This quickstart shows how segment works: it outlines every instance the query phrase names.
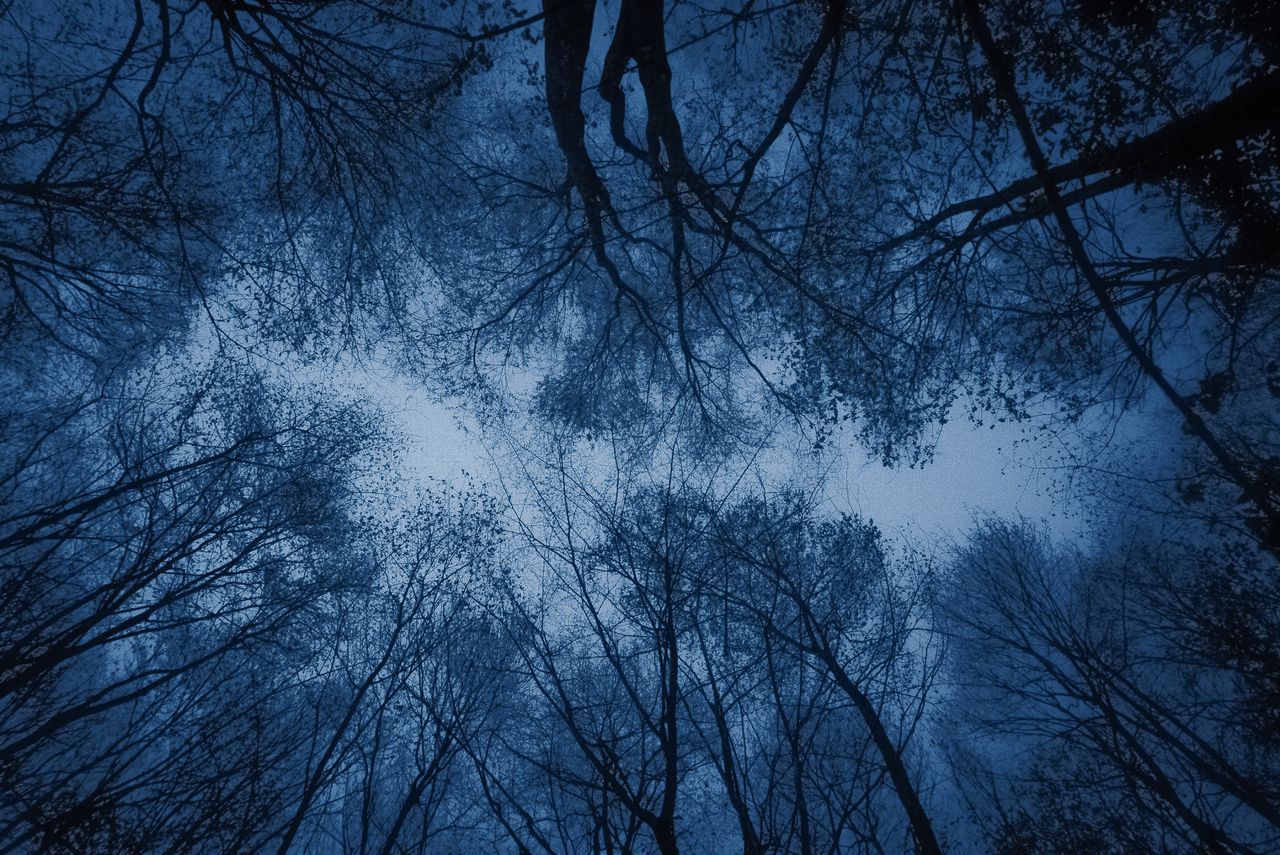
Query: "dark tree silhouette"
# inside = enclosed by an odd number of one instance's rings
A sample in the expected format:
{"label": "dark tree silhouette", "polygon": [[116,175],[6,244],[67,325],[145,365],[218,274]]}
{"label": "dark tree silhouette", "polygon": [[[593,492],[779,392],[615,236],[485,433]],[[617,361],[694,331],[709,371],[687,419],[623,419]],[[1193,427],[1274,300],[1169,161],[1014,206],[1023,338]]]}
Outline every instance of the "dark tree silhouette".
{"label": "dark tree silhouette", "polygon": [[[1253,0],[1033,3],[1024,0],[693,2],[326,0],[13,1],[0,5],[0,849],[63,852],[657,853],[1258,852],[1280,848],[1280,408],[1280,31],[1271,5]],[[1057,509],[1074,517],[1078,544],[1023,521],[987,520],[947,543],[932,526],[880,534],[871,507],[844,514],[836,472],[858,455],[892,466],[925,465],[958,406],[976,422],[1024,422],[1064,442],[1028,440],[1061,475]],[[455,407],[468,429],[459,464],[485,485],[427,483],[422,470],[451,453],[432,413],[401,412],[400,398]]]}

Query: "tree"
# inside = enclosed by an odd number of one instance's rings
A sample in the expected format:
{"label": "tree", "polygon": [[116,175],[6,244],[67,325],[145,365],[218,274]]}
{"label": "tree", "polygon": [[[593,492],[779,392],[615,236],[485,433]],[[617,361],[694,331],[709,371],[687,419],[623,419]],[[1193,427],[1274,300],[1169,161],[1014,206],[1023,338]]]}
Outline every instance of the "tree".
{"label": "tree", "polygon": [[[992,521],[979,531],[956,569],[956,596],[951,609],[959,641],[957,709],[972,722],[977,738],[1003,743],[1004,749],[987,749],[996,774],[995,795],[1042,828],[1070,828],[1071,810],[1078,810],[1100,841],[1156,850],[1254,851],[1274,846],[1280,820],[1271,751],[1247,718],[1226,712],[1247,703],[1250,686],[1246,671],[1229,658],[1190,655],[1204,641],[1183,609],[1194,594],[1179,588],[1194,583],[1190,574],[1220,578],[1231,564],[1203,564],[1166,546],[1154,549],[1142,543],[1094,559],[1052,547],[1026,528]],[[1025,851],[1040,851],[1067,844],[1048,833],[1024,838]]]}
{"label": "tree", "polygon": [[486,623],[467,602],[471,574],[482,577],[494,542],[490,511],[481,499],[438,495],[398,513],[357,502],[359,479],[370,476],[370,455],[382,443],[375,421],[357,408],[290,399],[259,379],[224,367],[178,380],[179,365],[121,378],[99,396],[32,413],[6,447],[6,509],[0,529],[0,662],[0,752],[6,808],[0,816],[0,837],[8,847],[60,851],[232,851],[288,847],[298,840],[331,833],[362,851],[420,850],[448,834],[473,811],[458,779],[459,741],[484,721],[493,685],[482,645]]}
{"label": "tree", "polygon": [[[907,750],[922,717],[938,658],[927,629],[923,595],[889,573],[875,530],[851,518],[822,521],[799,495],[738,501],[710,476],[682,472],[673,457],[657,484],[633,473],[656,462],[645,457],[621,465],[612,484],[593,481],[561,450],[548,459],[544,475],[526,451],[533,507],[521,530],[537,563],[508,582],[508,634],[521,652],[521,671],[538,712],[531,725],[499,747],[528,772],[500,774],[492,759],[489,774],[497,780],[535,780],[532,789],[501,793],[494,806],[521,819],[507,822],[512,837],[531,851],[630,851],[641,828],[656,851],[725,846],[724,835],[734,835],[741,852],[877,849],[914,839],[921,851],[940,851]],[[724,828],[696,845],[699,827]]]}
{"label": "tree", "polygon": [[[189,394],[156,390],[154,377],[135,377],[111,387],[104,397],[37,414],[6,448],[8,494],[0,536],[5,602],[0,614],[0,752],[5,770],[4,838],[11,844],[57,849],[199,845],[203,835],[232,833],[250,807],[237,795],[214,794],[185,803],[176,796],[206,779],[200,765],[219,752],[226,784],[242,775],[279,780],[261,765],[279,760],[289,741],[268,733],[240,747],[245,731],[233,710],[246,701],[264,712],[288,667],[299,667],[295,635],[324,608],[326,598],[357,583],[360,566],[337,547],[347,535],[340,509],[350,488],[350,463],[373,434],[360,413],[320,406],[289,408],[263,386],[227,387],[224,372],[199,377]],[[258,790],[266,805],[276,796]]]}
{"label": "tree", "polygon": [[[1268,107],[1274,100],[1273,38],[1244,5],[1191,9],[1170,3],[1129,15],[1111,5],[1032,8],[1024,4],[783,4],[737,12],[637,2],[619,8],[604,55],[591,50],[595,3],[550,4],[544,9],[545,85],[516,110],[485,118],[492,145],[467,160],[458,181],[472,192],[464,221],[478,238],[450,271],[457,290],[449,327],[470,332],[458,359],[492,373],[514,358],[542,378],[539,412],[594,432],[683,413],[730,441],[751,434],[751,417],[772,401],[821,442],[836,425],[854,420],[865,443],[888,462],[927,455],[927,438],[962,391],[998,418],[1023,418],[1040,410],[1071,420],[1107,401],[1126,406],[1156,395],[1197,444],[1182,478],[1215,495],[1215,506],[1269,544],[1275,516],[1272,384],[1274,261],[1260,236],[1274,231],[1274,151]],[[555,158],[505,142],[527,136],[540,106],[549,113]],[[1217,57],[1214,75],[1200,74],[1202,56]],[[641,94],[627,94],[633,66]],[[585,94],[597,80],[600,102]]]}
{"label": "tree", "polygon": [[[559,767],[568,784],[586,801],[602,836],[634,836],[634,831],[613,829],[605,816],[609,801],[649,834],[662,855],[675,855],[679,850],[676,822],[681,786],[689,770],[685,735],[687,694],[682,653],[689,630],[690,573],[695,572],[696,521],[689,517],[690,510],[654,497],[638,496],[625,507],[602,505],[593,494],[570,482],[568,470],[561,468],[548,496],[565,510],[548,519],[547,536],[530,530],[531,544],[549,571],[547,598],[534,609],[514,601],[512,636],[522,641],[521,654],[529,684],[554,713],[583,762],[575,774],[573,765]],[[603,799],[596,807],[591,789]]]}
{"label": "tree", "polygon": [[[905,753],[924,711],[927,694],[939,661],[927,642],[928,627],[912,592],[899,592],[887,572],[875,528],[848,517],[828,522],[815,520],[802,497],[784,497],[776,504],[748,501],[727,516],[724,534],[726,548],[751,574],[735,605],[756,619],[762,631],[807,657],[810,666],[832,683],[851,704],[877,753],[876,763],[888,779],[905,815],[914,847],[921,852],[943,851]],[[920,633],[926,633],[926,644],[918,658],[908,652]],[[894,716],[899,717],[898,734],[891,729]]]}
{"label": "tree", "polygon": [[300,781],[273,845],[282,853],[317,840],[337,841],[345,851],[386,853],[429,850],[474,821],[473,795],[462,764],[462,747],[486,722],[489,709],[503,698],[496,671],[493,627],[472,605],[469,593],[488,574],[494,543],[492,510],[480,496],[431,495],[387,521],[378,540],[370,545],[377,574],[362,595],[342,602],[328,631],[313,640],[315,675],[303,682],[304,709],[313,716],[308,729],[308,748],[295,762]]}
{"label": "tree", "polygon": [[347,329],[349,344],[377,306],[403,305],[409,297],[393,287],[400,253],[391,239],[412,219],[411,202],[426,189],[413,179],[424,174],[426,130],[437,104],[486,61],[485,38],[461,25],[489,26],[482,18],[458,21],[365,2],[272,4],[211,0],[182,6],[162,0],[118,9],[108,2],[57,8],[38,2],[8,3],[3,12],[1,78],[10,93],[0,125],[3,221],[4,341],[31,326],[70,347],[92,349],[83,337],[109,341],[125,332],[150,338],[182,324],[193,298],[247,290],[258,303],[264,327],[303,343],[328,323]]}

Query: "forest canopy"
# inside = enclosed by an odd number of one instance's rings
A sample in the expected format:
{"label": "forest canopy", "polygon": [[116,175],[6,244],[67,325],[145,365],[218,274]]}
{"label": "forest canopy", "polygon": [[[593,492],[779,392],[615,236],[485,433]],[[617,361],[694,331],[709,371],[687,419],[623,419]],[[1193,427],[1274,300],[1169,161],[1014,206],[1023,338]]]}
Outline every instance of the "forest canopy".
{"label": "forest canopy", "polygon": [[[71,853],[231,852],[488,853],[1243,853],[1280,851],[1280,17],[1264,0],[899,0],[424,2],[417,0],[13,0],[0,6],[0,850]],[[978,483],[955,484],[967,528],[926,519],[895,527],[887,508],[841,498],[871,471],[963,481],[953,455],[995,426],[1021,450],[987,478],[999,491],[1044,490],[1046,515],[984,510]],[[457,459],[449,477],[424,477],[424,444]]]}

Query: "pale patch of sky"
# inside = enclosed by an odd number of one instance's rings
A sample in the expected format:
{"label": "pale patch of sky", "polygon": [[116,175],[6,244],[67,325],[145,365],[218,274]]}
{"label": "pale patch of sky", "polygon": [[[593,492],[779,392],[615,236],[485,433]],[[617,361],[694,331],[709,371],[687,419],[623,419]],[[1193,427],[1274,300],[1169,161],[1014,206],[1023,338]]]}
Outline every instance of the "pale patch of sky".
{"label": "pale patch of sky", "polygon": [[[875,521],[885,533],[909,537],[958,536],[971,527],[976,518],[992,514],[1004,517],[1021,517],[1048,525],[1055,534],[1066,536],[1075,524],[1071,510],[1053,470],[1047,464],[1058,452],[1047,436],[1023,424],[1005,423],[977,425],[966,418],[967,404],[957,400],[946,424],[939,431],[932,461],[917,467],[887,467],[852,448],[834,466],[827,493],[834,506]],[[857,441],[849,438],[846,447]]]}
{"label": "pale patch of sky", "polygon": [[[823,493],[831,511],[855,513],[876,523],[887,536],[908,544],[932,545],[958,542],[981,516],[1020,517],[1041,525],[1057,538],[1074,539],[1086,536],[1087,528],[1075,491],[1063,481],[1063,473],[1080,467],[1081,457],[1095,454],[1096,433],[1087,430],[1045,431],[1037,423],[991,422],[977,424],[968,418],[969,402],[959,399],[936,435],[932,461],[917,467],[887,467],[869,456],[851,429],[837,435],[819,461],[799,436],[793,444],[780,439],[754,461],[769,481],[813,484],[815,468],[825,473]],[[521,492],[508,469],[521,467],[520,452],[509,447],[511,425],[483,424],[462,408],[443,404],[422,381],[396,368],[393,359],[344,357],[301,361],[282,348],[267,348],[258,343],[235,358],[246,358],[279,379],[344,400],[363,403],[383,416],[397,446],[393,451],[399,477],[428,489],[441,483],[486,489],[500,497]],[[224,326],[217,335],[207,316],[193,329],[186,348],[193,359],[210,360],[229,340],[253,341]],[[1151,427],[1151,417],[1138,415],[1129,420],[1121,438],[1127,442]],[[536,437],[539,429],[519,424],[516,431]]]}

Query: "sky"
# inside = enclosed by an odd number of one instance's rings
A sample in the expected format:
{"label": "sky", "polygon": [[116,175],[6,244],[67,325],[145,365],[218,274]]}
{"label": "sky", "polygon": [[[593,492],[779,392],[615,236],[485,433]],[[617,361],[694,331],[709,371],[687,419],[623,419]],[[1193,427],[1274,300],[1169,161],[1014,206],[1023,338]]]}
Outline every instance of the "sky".
{"label": "sky", "polygon": [[[935,433],[932,459],[922,465],[887,467],[861,445],[854,430],[845,428],[832,439],[826,460],[816,461],[808,446],[771,449],[761,467],[772,477],[801,484],[813,483],[815,469],[826,469],[825,496],[831,513],[851,512],[873,522],[892,539],[910,546],[943,547],[961,542],[976,520],[986,516],[1027,519],[1058,539],[1078,539],[1088,535],[1078,499],[1062,479],[1064,455],[1081,453],[1088,430],[1044,431],[1038,423],[996,422],[989,418],[979,423],[969,417],[970,404],[962,396],[953,405],[945,423]],[[324,390],[338,398],[370,404],[384,416],[399,445],[399,475],[428,489],[443,484],[480,487],[501,498],[513,485],[500,482],[501,440],[477,421],[474,413],[442,403],[421,379],[398,369],[393,358],[337,356],[305,363],[285,348],[272,348],[259,341],[253,345],[253,361],[282,381]],[[189,358],[200,361],[217,358],[218,349],[243,340],[226,317],[218,319],[219,335],[208,317],[203,317],[189,337]],[[1151,416],[1130,417],[1123,432],[1131,437],[1151,428]]]}
{"label": "sky", "polygon": [[[1008,517],[1020,516],[1042,524],[1057,536],[1073,536],[1079,526],[1071,501],[1052,464],[1061,450],[1047,433],[1027,426],[1004,423],[977,426],[966,417],[966,404],[957,401],[946,425],[940,429],[933,461],[916,468],[889,468],[868,456],[851,432],[839,438],[839,452],[831,467],[826,495],[833,510],[853,512],[872,520],[887,534],[913,541],[920,539],[949,541],[960,538],[978,517],[992,514]],[[496,475],[491,459],[492,444],[474,419],[436,402],[419,382],[384,367],[368,366],[352,371],[342,384],[365,395],[385,412],[404,442],[403,457],[406,473],[426,483],[434,479],[450,483],[469,478],[491,484]],[[790,467],[805,480],[812,476],[813,459],[805,449],[795,449],[793,454],[784,453],[783,472]]]}

